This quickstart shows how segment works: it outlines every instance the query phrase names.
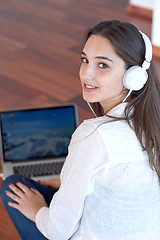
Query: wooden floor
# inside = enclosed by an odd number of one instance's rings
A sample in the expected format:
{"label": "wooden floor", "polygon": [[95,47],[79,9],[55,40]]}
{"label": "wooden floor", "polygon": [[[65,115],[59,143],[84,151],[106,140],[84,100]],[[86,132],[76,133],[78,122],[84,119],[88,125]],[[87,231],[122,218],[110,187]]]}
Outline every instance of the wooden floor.
{"label": "wooden floor", "polygon": [[[37,0],[6,0],[0,2],[0,110],[25,107],[47,106],[68,103],[76,103],[78,107],[79,117],[79,122],[92,116],[86,104],[82,99],[81,94],[81,89],[78,76],[80,61],[80,53],[82,49],[84,37],[84,33],[87,28],[94,25],[102,20],[118,19],[131,22],[151,37],[151,22],[148,20],[131,16],[126,13],[126,8],[128,0]],[[0,240],[16,240],[20,239],[3,206],[0,200]],[[159,76],[160,76],[160,62],[157,58],[156,62]],[[1,186],[2,180],[0,181]]]}

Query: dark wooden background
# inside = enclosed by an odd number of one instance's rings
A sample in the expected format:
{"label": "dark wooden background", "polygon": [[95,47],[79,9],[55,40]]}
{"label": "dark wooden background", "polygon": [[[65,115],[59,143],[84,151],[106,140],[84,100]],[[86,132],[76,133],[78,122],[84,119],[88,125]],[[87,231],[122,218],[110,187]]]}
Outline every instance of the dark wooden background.
{"label": "dark wooden background", "polygon": [[[1,0],[0,3],[0,110],[27,107],[46,106],[57,105],[67,103],[76,103],[78,107],[79,119],[80,124],[86,118],[93,117],[86,103],[82,100],[81,93],[81,89],[78,75],[80,63],[80,54],[84,43],[85,30],[103,20],[118,19],[131,22],[151,37],[151,21],[143,18],[127,14],[126,9],[129,0]],[[0,240],[16,240],[20,239],[0,200]],[[160,61],[156,58],[157,69],[160,77]],[[0,186],[2,181],[0,178]]]}

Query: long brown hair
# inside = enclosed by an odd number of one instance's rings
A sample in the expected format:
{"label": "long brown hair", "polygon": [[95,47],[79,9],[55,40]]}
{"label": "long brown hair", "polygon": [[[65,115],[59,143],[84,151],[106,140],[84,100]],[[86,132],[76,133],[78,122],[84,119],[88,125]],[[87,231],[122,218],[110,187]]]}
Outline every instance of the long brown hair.
{"label": "long brown hair", "polygon": [[[151,168],[156,171],[160,182],[160,83],[158,79],[153,59],[149,68],[147,71],[148,75],[148,81],[141,90],[135,91],[132,92],[125,110],[125,118],[130,126],[130,120],[132,120],[134,130],[138,139],[140,142],[143,150],[147,151]],[[126,70],[132,66],[137,65],[142,66],[145,56],[145,44],[143,39],[140,33],[137,28],[133,25],[129,23],[116,20],[111,21],[105,21],[100,23],[94,27],[88,30],[87,35],[87,39],[92,35],[99,35],[109,40],[112,44],[117,54],[123,59],[126,64]],[[97,116],[101,116],[104,114],[101,105],[98,103],[91,103],[92,107],[94,110]]]}

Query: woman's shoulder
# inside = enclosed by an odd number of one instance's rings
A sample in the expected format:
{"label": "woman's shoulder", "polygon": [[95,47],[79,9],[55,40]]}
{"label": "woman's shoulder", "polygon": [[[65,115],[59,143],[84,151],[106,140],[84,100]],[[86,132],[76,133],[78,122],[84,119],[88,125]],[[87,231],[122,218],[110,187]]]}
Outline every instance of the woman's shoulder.
{"label": "woman's shoulder", "polygon": [[105,122],[107,121],[106,118],[107,120],[106,116],[102,116],[102,117],[95,118],[84,120],[78,127],[75,131],[72,136],[72,139],[82,140],[84,138],[88,137],[93,134],[94,136],[96,133],[96,129]]}
{"label": "woman's shoulder", "polygon": [[105,116],[100,116],[102,117],[93,118],[84,120],[79,126],[77,129],[78,130],[85,129],[85,128],[89,130],[93,130],[97,128],[99,126],[105,122],[107,122],[107,117]]}
{"label": "woman's shoulder", "polygon": [[94,126],[92,127],[96,126],[95,127],[107,121],[107,118],[104,114],[104,116],[93,118],[84,120],[81,124],[83,126]]}
{"label": "woman's shoulder", "polygon": [[120,125],[125,124],[126,126],[126,121],[124,121],[117,119],[115,122],[115,117],[122,118],[124,117],[124,109],[126,105],[126,104],[123,103],[118,105],[109,112],[109,115],[105,115],[103,116],[85,120],[81,123],[74,133],[72,137],[75,141],[80,140],[81,140],[87,137],[91,137],[93,139],[99,135],[100,133],[100,129],[104,131],[104,128],[106,133],[109,128],[110,132],[112,129],[120,128],[121,130],[122,126]]}

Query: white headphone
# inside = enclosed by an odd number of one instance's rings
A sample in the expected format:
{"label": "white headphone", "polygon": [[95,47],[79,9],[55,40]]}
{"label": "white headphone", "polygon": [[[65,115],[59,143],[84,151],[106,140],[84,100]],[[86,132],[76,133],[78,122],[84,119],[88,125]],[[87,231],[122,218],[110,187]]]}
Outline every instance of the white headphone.
{"label": "white headphone", "polygon": [[150,40],[145,34],[140,31],[141,34],[145,44],[145,59],[142,65],[143,66],[133,66],[128,69],[125,73],[123,79],[123,84],[126,88],[130,90],[129,92],[123,101],[123,102],[126,100],[133,90],[138,91],[136,90],[140,90],[144,86],[147,81],[148,77],[148,75],[146,71],[150,66],[150,65],[152,58],[152,45]]}

